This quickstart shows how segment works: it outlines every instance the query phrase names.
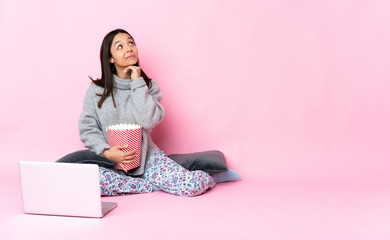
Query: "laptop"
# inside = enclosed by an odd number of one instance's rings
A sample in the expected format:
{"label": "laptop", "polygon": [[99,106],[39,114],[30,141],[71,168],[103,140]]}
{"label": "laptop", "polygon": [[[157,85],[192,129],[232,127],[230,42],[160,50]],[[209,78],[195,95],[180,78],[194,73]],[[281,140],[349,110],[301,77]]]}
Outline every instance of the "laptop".
{"label": "laptop", "polygon": [[61,163],[55,162],[41,162],[19,161],[19,170],[23,207],[24,212],[28,214],[39,214],[65,216],[84,217],[101,218],[116,207],[118,203],[112,202],[101,202],[99,174],[98,165],[92,164]]}

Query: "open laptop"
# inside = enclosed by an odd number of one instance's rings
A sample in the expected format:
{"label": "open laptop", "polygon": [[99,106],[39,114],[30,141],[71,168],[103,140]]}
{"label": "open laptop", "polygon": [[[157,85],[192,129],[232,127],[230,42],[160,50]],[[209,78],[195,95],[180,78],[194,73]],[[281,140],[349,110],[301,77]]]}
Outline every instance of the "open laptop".
{"label": "open laptop", "polygon": [[61,163],[55,162],[39,162],[19,161],[19,171],[24,212],[30,214],[37,214],[99,218],[103,217],[109,212],[117,206],[117,203],[111,202],[101,202],[99,174],[98,166],[94,164]]}

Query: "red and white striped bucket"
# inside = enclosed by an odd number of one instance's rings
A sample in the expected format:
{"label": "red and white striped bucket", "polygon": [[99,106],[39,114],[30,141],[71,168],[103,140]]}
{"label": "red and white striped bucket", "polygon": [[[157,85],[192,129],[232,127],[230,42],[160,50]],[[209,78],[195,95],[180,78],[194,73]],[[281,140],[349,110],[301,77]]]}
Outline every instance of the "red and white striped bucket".
{"label": "red and white striped bucket", "polygon": [[[125,152],[129,152],[135,150],[136,150],[136,156],[133,162],[128,164],[127,162],[123,164],[124,168],[128,170],[136,168],[140,166],[141,162],[142,140],[142,126],[135,124],[118,124],[116,125],[107,126],[106,131],[107,135],[108,143],[111,147],[123,145],[127,145],[129,146],[121,151]],[[118,164],[115,164],[114,168],[121,169]]]}

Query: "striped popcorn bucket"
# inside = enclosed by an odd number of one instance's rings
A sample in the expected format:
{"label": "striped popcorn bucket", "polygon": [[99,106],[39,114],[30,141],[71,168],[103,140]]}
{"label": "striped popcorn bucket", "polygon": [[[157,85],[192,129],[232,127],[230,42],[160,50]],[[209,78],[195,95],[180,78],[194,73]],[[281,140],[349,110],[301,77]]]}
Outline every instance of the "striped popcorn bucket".
{"label": "striped popcorn bucket", "polygon": [[[107,126],[106,130],[108,143],[111,147],[123,145],[127,145],[129,146],[121,151],[125,152],[129,152],[135,150],[136,150],[136,156],[133,162],[128,164],[128,163],[123,164],[125,169],[130,170],[139,167],[141,162],[142,140],[142,126],[135,124],[118,124],[116,125]],[[118,164],[115,164],[114,168],[121,169]]]}

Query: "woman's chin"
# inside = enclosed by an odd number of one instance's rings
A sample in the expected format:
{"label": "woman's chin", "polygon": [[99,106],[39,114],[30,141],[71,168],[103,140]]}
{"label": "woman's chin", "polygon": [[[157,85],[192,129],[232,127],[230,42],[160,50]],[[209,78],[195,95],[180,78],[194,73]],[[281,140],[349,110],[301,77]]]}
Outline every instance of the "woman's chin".
{"label": "woman's chin", "polygon": [[126,61],[126,65],[130,66],[134,66],[137,65],[138,61],[139,60],[133,59],[129,59]]}

